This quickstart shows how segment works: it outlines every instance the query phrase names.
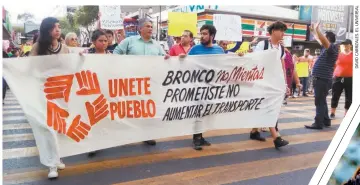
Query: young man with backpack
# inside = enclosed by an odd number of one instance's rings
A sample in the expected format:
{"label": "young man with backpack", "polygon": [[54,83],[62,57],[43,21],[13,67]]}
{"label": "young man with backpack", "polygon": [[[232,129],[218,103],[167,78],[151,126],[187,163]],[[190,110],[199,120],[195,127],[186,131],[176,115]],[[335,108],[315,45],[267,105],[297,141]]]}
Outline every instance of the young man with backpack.
{"label": "young man with backpack", "polygon": [[[270,39],[268,40],[260,41],[255,48],[254,51],[255,52],[272,49],[274,49],[278,50],[278,54],[279,60],[273,62],[281,62],[282,64],[283,69],[284,73],[284,79],[286,80],[287,78],[285,66],[285,49],[283,45],[281,44],[284,34],[284,33],[287,29],[287,25],[283,23],[278,21],[268,27],[268,31],[270,35]],[[279,148],[285,146],[289,144],[289,142],[281,138],[280,134],[278,133],[277,124],[276,122],[276,126],[269,129],[274,141],[275,148]],[[250,134],[250,139],[255,140],[262,141],[267,140],[263,137],[261,137],[260,133],[258,128],[253,128]],[[287,88],[287,93],[289,93],[289,89],[287,85],[283,88]],[[285,84],[287,84],[286,81]]]}

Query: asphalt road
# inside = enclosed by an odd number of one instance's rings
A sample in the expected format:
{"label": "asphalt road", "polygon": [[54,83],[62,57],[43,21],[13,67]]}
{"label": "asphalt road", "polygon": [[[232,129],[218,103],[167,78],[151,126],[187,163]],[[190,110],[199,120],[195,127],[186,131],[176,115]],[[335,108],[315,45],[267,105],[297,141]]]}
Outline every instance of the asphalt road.
{"label": "asphalt road", "polygon": [[[160,139],[155,147],[150,147],[139,143],[107,149],[100,152],[93,158],[88,158],[85,154],[64,158],[63,162],[67,165],[66,169],[60,172],[60,177],[56,180],[47,180],[47,169],[40,163],[35,141],[30,127],[19,104],[14,96],[8,92],[3,109],[3,184],[31,185],[107,185],[114,184],[118,185],[143,184],[180,184],[203,185],[211,184],[252,185],[304,185],[308,183],[340,124],[343,117],[343,96],[340,101],[337,117],[332,123],[332,127],[319,131],[306,130],[303,125],[312,123],[314,114],[313,97],[301,97],[294,99],[290,99],[287,106],[283,106],[279,122],[279,127],[283,138],[290,141],[290,145],[279,150],[275,149],[272,140],[268,138],[266,142],[258,142],[249,140],[249,129],[220,130],[207,132],[203,135],[213,144],[201,151],[194,151],[191,146],[191,136]],[[269,132],[264,132],[263,135],[269,137]]]}

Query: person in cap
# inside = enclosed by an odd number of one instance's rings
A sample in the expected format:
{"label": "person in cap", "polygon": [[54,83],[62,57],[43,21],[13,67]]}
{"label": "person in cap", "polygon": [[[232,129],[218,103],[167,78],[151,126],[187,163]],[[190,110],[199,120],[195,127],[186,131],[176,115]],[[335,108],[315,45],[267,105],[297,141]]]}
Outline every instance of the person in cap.
{"label": "person in cap", "polygon": [[334,77],[332,87],[331,111],[331,113],[330,117],[335,119],[335,114],[338,103],[341,95],[344,90],[345,92],[345,114],[346,114],[352,103],[352,90],[353,62],[352,41],[348,39],[341,43],[341,44],[344,48],[342,52],[339,54],[338,58],[334,72]]}
{"label": "person in cap", "polygon": [[[164,56],[165,59],[168,59],[170,56],[166,54],[164,50],[160,44],[156,41],[152,39],[152,35],[153,31],[152,21],[146,18],[138,20],[139,26],[139,35],[129,37],[125,39],[114,49],[113,54],[126,55],[136,55],[159,56]],[[149,145],[156,145],[156,141],[154,140],[151,140],[143,142]]]}
{"label": "person in cap", "polygon": [[328,111],[327,99],[326,98],[331,87],[334,70],[334,67],[338,57],[338,50],[335,44],[336,40],[336,35],[332,32],[325,32],[325,35],[321,32],[319,27],[320,23],[316,23],[311,25],[310,30],[315,37],[318,42],[322,47],[321,53],[314,65],[312,73],[313,77],[313,85],[315,93],[315,97],[316,115],[314,119],[314,123],[310,125],[305,125],[305,128],[310,129],[323,129],[324,126],[329,127],[331,126],[331,122]]}

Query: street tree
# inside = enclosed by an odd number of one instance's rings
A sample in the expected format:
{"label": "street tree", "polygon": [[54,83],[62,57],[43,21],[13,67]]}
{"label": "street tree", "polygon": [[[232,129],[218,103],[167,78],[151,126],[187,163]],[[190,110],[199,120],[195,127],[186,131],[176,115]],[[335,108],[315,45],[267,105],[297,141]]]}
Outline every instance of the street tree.
{"label": "street tree", "polygon": [[25,13],[19,14],[18,13],[17,20],[25,22],[29,21],[34,19],[34,15],[30,13],[26,12]]}
{"label": "street tree", "polygon": [[77,24],[83,28],[84,29],[80,29],[80,33],[87,42],[88,43],[90,43],[90,34],[95,23],[98,20],[99,6],[83,6],[81,7],[75,11],[74,19],[76,24]]}
{"label": "street tree", "polygon": [[65,17],[59,18],[59,20],[61,27],[62,33],[65,35],[70,32],[74,32],[75,33],[79,36],[80,32],[79,25],[75,22],[74,17],[72,14],[69,14]]}

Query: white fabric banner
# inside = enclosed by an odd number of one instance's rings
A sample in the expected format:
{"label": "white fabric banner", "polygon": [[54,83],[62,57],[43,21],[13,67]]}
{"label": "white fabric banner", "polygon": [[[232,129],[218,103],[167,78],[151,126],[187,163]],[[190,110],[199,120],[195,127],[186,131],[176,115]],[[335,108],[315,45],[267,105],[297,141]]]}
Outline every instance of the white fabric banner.
{"label": "white fabric banner", "polygon": [[48,166],[56,163],[58,158],[147,140],[186,135],[203,132],[214,129],[274,127],[277,121],[285,91],[284,79],[281,67],[281,63],[277,62],[277,52],[270,50],[265,52],[251,53],[244,57],[240,57],[236,55],[223,55],[189,56],[181,61],[177,56],[166,60],[158,56],[129,56],[88,54],[82,57],[77,54],[73,54],[30,57],[4,60],[4,76],[24,111],[33,130],[37,145],[39,149],[41,162]]}

